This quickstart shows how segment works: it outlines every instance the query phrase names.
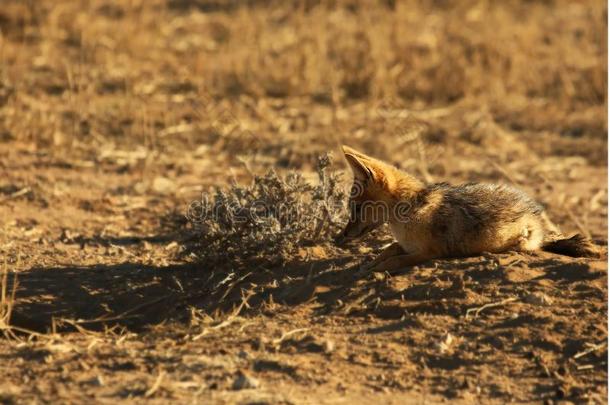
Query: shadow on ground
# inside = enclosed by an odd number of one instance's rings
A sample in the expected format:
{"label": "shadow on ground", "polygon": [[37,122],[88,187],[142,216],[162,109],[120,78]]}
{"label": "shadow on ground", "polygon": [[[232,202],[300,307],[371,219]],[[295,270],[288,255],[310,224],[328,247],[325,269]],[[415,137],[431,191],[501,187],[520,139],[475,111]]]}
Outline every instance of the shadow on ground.
{"label": "shadow on ground", "polygon": [[51,267],[35,267],[19,275],[17,297],[11,320],[12,325],[39,332],[73,329],[75,324],[92,330],[117,325],[136,331],[167,320],[188,322],[191,306],[212,315],[233,310],[245,301],[242,311],[268,311],[277,304],[291,306],[312,303],[319,315],[331,313],[354,316],[372,316],[409,323],[404,317],[409,314],[436,314],[460,318],[469,309],[502,294],[522,295],[529,292],[547,289],[549,283],[561,288],[573,289],[584,297],[603,294],[603,288],[595,288],[583,281],[605,278],[605,263],[577,261],[547,254],[532,256],[510,254],[435,261],[394,274],[365,274],[359,271],[359,263],[363,260],[346,251],[338,252],[334,259],[304,258],[280,267],[267,267],[264,262],[253,266],[240,266],[241,270],[232,270],[230,265],[216,266],[189,263],[164,266],[154,266],[133,262],[110,265]]}

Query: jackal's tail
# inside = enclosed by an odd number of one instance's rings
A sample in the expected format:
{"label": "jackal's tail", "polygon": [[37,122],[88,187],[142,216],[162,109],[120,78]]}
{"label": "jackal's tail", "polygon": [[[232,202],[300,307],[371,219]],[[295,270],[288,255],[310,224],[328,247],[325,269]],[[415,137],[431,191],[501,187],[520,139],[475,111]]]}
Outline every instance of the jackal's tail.
{"label": "jackal's tail", "polygon": [[572,237],[552,240],[544,243],[542,247],[542,250],[553,253],[574,257],[588,257],[597,258],[602,257],[603,253],[602,249],[596,245],[589,239],[580,234],[577,234]]}

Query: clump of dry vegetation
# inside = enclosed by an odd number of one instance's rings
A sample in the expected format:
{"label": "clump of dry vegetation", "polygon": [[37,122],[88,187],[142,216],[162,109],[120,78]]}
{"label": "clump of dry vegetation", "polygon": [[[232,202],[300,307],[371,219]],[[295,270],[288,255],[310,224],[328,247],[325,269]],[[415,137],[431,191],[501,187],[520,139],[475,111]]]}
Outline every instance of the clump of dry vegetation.
{"label": "clump of dry vegetation", "polygon": [[262,176],[256,175],[250,185],[233,184],[227,189],[217,188],[215,193],[204,194],[201,200],[191,204],[187,214],[194,230],[194,242],[188,246],[187,251],[200,260],[213,263],[250,264],[257,259],[264,259],[267,264],[289,259],[299,247],[310,244],[328,242],[337,231],[342,219],[346,197],[339,174],[328,171],[331,161],[328,154],[318,158],[316,168],[318,178],[316,183],[310,182],[300,174],[294,171],[282,176],[272,169]]}

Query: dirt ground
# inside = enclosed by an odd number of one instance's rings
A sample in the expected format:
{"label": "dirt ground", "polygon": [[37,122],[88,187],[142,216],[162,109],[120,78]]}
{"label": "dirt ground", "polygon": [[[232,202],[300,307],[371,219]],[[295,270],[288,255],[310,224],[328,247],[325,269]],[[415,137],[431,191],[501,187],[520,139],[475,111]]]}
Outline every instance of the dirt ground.
{"label": "dirt ground", "polygon": [[343,143],[393,163],[429,182],[492,181],[517,185],[539,200],[566,234],[582,232],[602,246],[607,246],[607,7],[603,2],[355,1],[248,2],[193,0],[63,0],[40,2],[3,0],[0,9],[0,263],[4,272],[0,310],[2,376],[0,392],[1,403],[212,403],[329,404],[352,403],[607,403],[607,259],[572,258],[546,253],[509,253],[433,261],[393,274],[364,274],[358,269],[393,239],[385,229],[342,250],[328,241],[300,246],[282,265],[268,259],[246,268],[230,261],[212,264],[181,254],[193,232],[184,216],[190,204],[211,188],[249,182],[272,167],[281,175],[296,170],[314,182],[316,157],[333,151],[332,171],[343,171],[346,188],[350,177],[339,147]]}

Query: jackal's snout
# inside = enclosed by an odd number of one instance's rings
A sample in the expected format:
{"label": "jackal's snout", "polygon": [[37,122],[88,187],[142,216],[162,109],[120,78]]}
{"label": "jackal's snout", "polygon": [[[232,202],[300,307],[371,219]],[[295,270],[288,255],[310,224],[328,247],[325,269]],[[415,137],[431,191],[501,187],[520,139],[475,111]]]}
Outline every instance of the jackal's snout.
{"label": "jackal's snout", "polygon": [[350,241],[358,238],[366,233],[367,231],[366,227],[358,226],[363,224],[354,224],[350,221],[346,226],[343,231],[336,236],[334,241],[337,246],[341,246],[344,245]]}
{"label": "jackal's snout", "polygon": [[342,232],[335,238],[335,244],[340,246],[352,240],[359,238],[379,226],[383,223],[378,215],[365,215],[368,213],[361,208],[361,204],[350,201],[350,217]]}

